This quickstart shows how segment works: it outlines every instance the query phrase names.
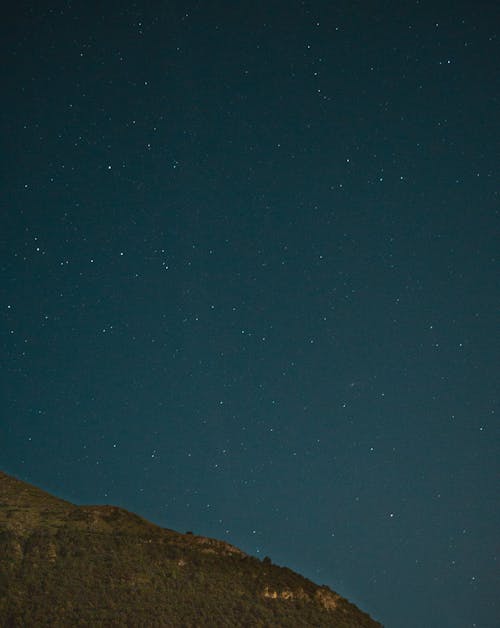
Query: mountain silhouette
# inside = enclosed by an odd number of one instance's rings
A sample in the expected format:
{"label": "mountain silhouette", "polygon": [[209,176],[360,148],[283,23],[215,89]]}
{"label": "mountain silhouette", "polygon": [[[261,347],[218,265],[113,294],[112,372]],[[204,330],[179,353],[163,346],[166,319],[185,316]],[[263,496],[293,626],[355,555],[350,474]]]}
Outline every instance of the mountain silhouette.
{"label": "mountain silhouette", "polygon": [[262,561],[225,542],[188,533],[184,534],[155,525],[137,515],[115,506],[77,506],[0,471],[0,626],[6,627],[73,626],[106,627],[110,626],[207,628],[228,627],[264,628],[289,627],[375,628],[381,625],[326,586],[319,586],[289,569],[275,565],[267,557]]}

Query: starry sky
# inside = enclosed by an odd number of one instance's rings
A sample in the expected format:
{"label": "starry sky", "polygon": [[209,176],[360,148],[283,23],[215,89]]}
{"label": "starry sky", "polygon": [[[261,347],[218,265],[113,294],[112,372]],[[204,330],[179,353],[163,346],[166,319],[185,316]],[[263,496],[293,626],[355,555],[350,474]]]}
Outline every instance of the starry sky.
{"label": "starry sky", "polygon": [[499,67],[495,2],[389,1],[152,2],[55,1],[51,3],[15,2],[0,26],[4,66],[1,117],[1,416],[0,465],[5,471],[77,503],[116,503],[166,527],[224,539],[259,557],[266,556],[338,591],[390,628],[498,627],[496,542],[500,521],[494,489],[498,470],[496,234],[498,230]]}

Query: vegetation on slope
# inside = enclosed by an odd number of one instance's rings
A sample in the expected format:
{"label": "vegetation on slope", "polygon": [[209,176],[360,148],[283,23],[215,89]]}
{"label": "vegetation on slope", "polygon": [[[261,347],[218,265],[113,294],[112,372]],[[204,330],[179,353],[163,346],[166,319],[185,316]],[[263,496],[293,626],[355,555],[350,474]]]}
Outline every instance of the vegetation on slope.
{"label": "vegetation on slope", "polygon": [[232,627],[300,627],[374,628],[381,625],[326,587],[320,587],[289,569],[273,565],[269,559],[259,560],[224,542],[161,528],[120,508],[108,506],[75,506],[0,472],[0,626],[113,626]]}

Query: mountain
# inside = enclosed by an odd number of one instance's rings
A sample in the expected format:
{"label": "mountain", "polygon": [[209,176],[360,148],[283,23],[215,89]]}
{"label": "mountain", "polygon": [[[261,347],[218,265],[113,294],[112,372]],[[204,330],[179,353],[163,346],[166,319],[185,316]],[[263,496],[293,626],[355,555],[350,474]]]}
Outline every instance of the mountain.
{"label": "mountain", "polygon": [[276,566],[267,558],[261,561],[224,542],[187,533],[183,534],[154,525],[137,515],[115,506],[75,506],[0,471],[0,627],[56,627],[89,626],[93,628],[114,626],[207,628],[226,627],[288,627],[376,628],[382,626],[326,586],[319,586],[287,568]]}

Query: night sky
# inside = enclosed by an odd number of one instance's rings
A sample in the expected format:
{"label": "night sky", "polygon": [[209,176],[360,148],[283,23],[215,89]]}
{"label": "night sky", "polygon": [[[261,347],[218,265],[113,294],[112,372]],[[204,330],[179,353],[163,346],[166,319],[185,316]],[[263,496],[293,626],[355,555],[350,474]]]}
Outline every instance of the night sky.
{"label": "night sky", "polygon": [[349,598],[389,628],[498,627],[496,540],[500,522],[495,492],[499,453],[497,395],[497,271],[499,119],[498,12],[494,2],[218,1],[133,3],[76,1],[14,4],[0,25],[3,66],[1,120],[1,398],[0,468],[75,503],[112,503],[136,512],[162,526],[227,540],[249,553],[289,567]]}

